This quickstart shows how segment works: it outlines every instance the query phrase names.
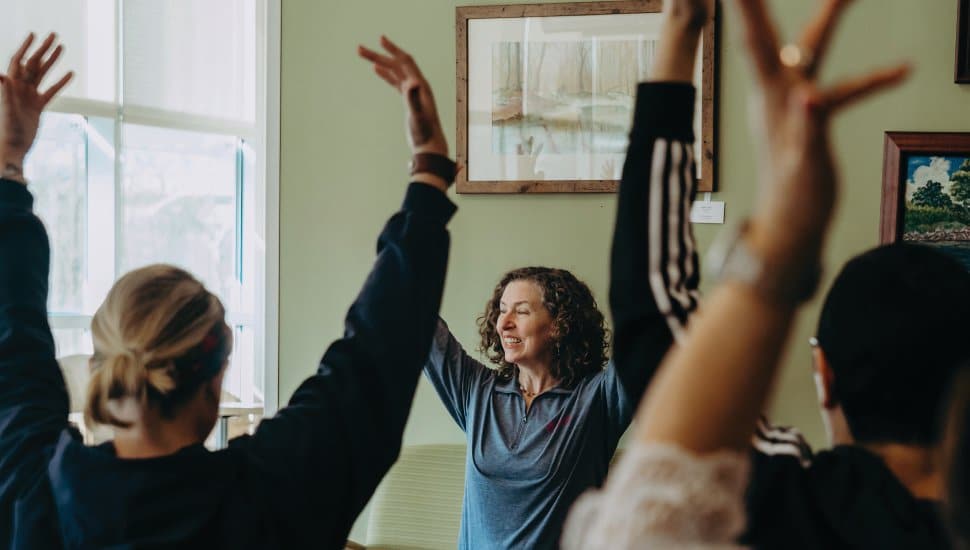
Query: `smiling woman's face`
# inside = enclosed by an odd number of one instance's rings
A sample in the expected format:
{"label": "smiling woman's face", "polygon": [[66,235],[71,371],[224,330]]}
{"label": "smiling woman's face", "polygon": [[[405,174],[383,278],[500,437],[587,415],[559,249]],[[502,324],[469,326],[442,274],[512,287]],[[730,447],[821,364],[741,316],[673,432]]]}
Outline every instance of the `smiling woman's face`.
{"label": "smiling woman's face", "polygon": [[507,284],[501,297],[499,314],[495,326],[502,343],[505,361],[530,368],[547,368],[551,365],[552,357],[551,347],[553,327],[553,318],[544,305],[541,288],[536,283],[526,280],[514,280]]}

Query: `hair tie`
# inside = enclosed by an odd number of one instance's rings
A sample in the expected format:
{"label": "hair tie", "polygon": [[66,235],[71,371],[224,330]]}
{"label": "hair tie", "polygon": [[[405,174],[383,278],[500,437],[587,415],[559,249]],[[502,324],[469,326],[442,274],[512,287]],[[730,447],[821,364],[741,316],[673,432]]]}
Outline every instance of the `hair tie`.
{"label": "hair tie", "polygon": [[174,361],[177,370],[188,380],[196,382],[208,379],[216,375],[221,369],[227,354],[228,338],[223,323],[216,323],[197,345],[180,358]]}

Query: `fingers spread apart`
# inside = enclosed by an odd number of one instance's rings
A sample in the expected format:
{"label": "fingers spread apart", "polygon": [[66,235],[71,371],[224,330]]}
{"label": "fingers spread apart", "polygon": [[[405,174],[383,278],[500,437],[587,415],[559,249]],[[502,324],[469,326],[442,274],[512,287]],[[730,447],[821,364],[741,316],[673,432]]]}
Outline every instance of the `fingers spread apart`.
{"label": "fingers spread apart", "polygon": [[803,68],[807,77],[814,77],[829,45],[833,32],[840,17],[852,0],[824,0],[822,7],[803,31],[800,41],[801,47],[804,51],[809,52],[810,62]]}
{"label": "fingers spread apart", "polygon": [[56,38],[55,34],[51,33],[45,39],[34,53],[27,60],[24,67],[26,74],[26,80],[37,79],[39,70],[41,66],[41,60],[50,48]]}
{"label": "fingers spread apart", "polygon": [[400,87],[402,82],[410,80],[424,81],[424,77],[411,56],[386,37],[382,36],[380,40],[381,45],[388,55],[377,52],[362,45],[358,47],[358,55],[374,64],[375,73],[394,87]]}
{"label": "fingers spread apart", "polygon": [[34,40],[34,34],[30,33],[12,57],[9,64],[7,72],[7,76],[14,79],[21,78],[22,62],[23,57]]}
{"label": "fingers spread apart", "polygon": [[46,106],[71,80],[75,74],[71,71],[62,76],[60,79],[41,94],[42,104]]}
{"label": "fingers spread apart", "polygon": [[[30,33],[11,58],[6,75],[0,75],[0,84],[8,84],[11,80],[20,82],[35,90],[60,57],[64,50],[63,46],[59,44],[52,49],[57,40],[57,35],[51,32],[32,54],[24,61],[25,56],[34,40],[34,34]],[[73,78],[73,72],[68,72],[44,92],[38,94],[42,107],[47,105]]]}
{"label": "fingers spread apart", "polygon": [[768,80],[780,72],[779,47],[775,26],[769,16],[763,0],[737,0],[740,10],[741,17],[744,23],[746,42],[752,56],[758,77],[762,80]]}
{"label": "fingers spread apart", "polygon": [[872,72],[867,75],[850,79],[835,85],[821,93],[818,98],[818,106],[823,112],[832,113],[839,110],[852,103],[881,91],[894,87],[903,81],[909,75],[910,67],[907,63],[889,68],[879,70]]}
{"label": "fingers spread apart", "polygon": [[854,0],[821,0],[821,7],[803,31],[798,43],[780,48],[777,29],[772,21],[764,0],[736,0],[744,26],[747,45],[753,59],[757,75],[762,81],[774,77],[787,67],[796,70],[805,77],[810,79],[814,78],[829,46],[832,35],[838,22],[845,10]]}

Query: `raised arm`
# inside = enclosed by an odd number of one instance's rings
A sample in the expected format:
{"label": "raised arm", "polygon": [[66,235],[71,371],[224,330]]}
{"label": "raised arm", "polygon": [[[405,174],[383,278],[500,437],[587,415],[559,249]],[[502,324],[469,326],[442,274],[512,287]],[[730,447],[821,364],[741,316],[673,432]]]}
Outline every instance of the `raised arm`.
{"label": "raised arm", "polygon": [[0,164],[3,176],[0,180],[0,534],[0,546],[8,544],[17,501],[28,498],[27,493],[46,487],[41,483],[57,436],[66,427],[69,404],[66,388],[55,358],[54,342],[47,321],[47,305],[50,252],[46,230],[32,211],[33,200],[23,176],[24,159],[36,135],[41,111],[71,77],[70,72],[43,94],[37,87],[62,51],[61,45],[51,50],[55,38],[51,34],[31,56],[26,55],[33,39],[31,34],[12,58],[7,73],[0,76]]}
{"label": "raised arm", "polygon": [[[409,143],[416,160],[421,157],[433,161],[426,166],[437,166],[447,171],[450,167],[439,164],[448,157],[448,146],[439,122],[436,105],[431,90],[412,57],[383,36],[380,41],[387,54],[382,54],[362,46],[358,49],[360,57],[372,63],[375,73],[399,93],[404,100],[407,116],[405,123]],[[468,385],[486,368],[469,356],[450,332],[445,322],[439,319],[431,341],[431,348],[423,370],[456,423],[464,431],[467,391]],[[452,180],[443,181],[441,174],[428,171],[415,174],[414,179],[441,188]],[[449,174],[453,180],[454,174]]]}
{"label": "raised arm", "polygon": [[814,77],[831,30],[848,0],[826,0],[797,50],[817,52],[809,64],[803,55],[779,54],[778,37],[762,0],[737,0],[756,76],[755,140],[760,144],[758,164],[762,178],[752,215],[733,250],[748,249],[747,272],[725,268],[726,279],[714,290],[692,322],[686,344],[672,351],[652,384],[639,414],[636,437],[642,442],[671,442],[698,454],[723,449],[747,449],[759,413],[765,403],[798,305],[806,296],[806,274],[817,270],[835,202],[838,179],[829,141],[829,122],[833,114],[849,103],[898,82],[906,75],[906,67],[895,67],[822,90]]}
{"label": "raised arm", "polygon": [[439,319],[432,343],[431,349],[423,371],[449,413],[463,431],[466,427],[468,401],[472,386],[480,381],[488,372],[486,367],[468,354],[451,332],[444,320]]}
{"label": "raised arm", "polygon": [[[759,412],[765,403],[798,304],[813,290],[803,274],[817,268],[837,192],[837,176],[829,147],[828,124],[832,114],[847,103],[900,80],[905,69],[888,70],[823,91],[815,83],[815,63],[805,64],[790,56],[787,64],[781,60],[775,34],[762,0],[737,0],[747,31],[748,43],[756,70],[756,88],[760,99],[755,136],[761,143],[759,168],[763,178],[753,215],[734,250],[747,252],[737,257],[747,269],[724,269],[725,276],[693,319],[681,345],[673,348],[662,364],[638,412],[634,442],[615,469],[602,492],[579,500],[565,532],[564,547],[592,549],[654,543],[657,547],[716,546],[731,544],[744,528],[744,499],[748,445]],[[814,26],[825,31],[809,33],[801,48],[821,53],[843,0],[827,0]],[[691,0],[668,0],[666,7],[691,5]],[[663,33],[683,34],[667,20]]]}
{"label": "raised arm", "polygon": [[[390,219],[379,237],[376,262],[346,316],[344,336],[328,346],[317,372],[299,387],[288,404],[273,418],[265,420],[251,439],[234,440],[229,447],[246,448],[267,471],[262,488],[277,502],[281,493],[287,495],[286,503],[272,510],[282,534],[294,544],[312,540],[321,547],[341,546],[356,517],[398,455],[405,426],[420,373],[425,362],[436,324],[443,290],[449,247],[446,225],[456,209],[444,192],[453,179],[439,174],[414,174],[400,211]],[[407,104],[412,128],[431,128],[431,134],[441,134],[429,86],[404,53],[386,41],[401,71],[413,79],[417,105]],[[439,153],[447,156],[447,144],[441,139]]]}
{"label": "raised arm", "polygon": [[6,74],[0,74],[0,101],[2,105],[2,119],[0,123],[0,176],[27,185],[23,175],[24,161],[36,137],[41,113],[50,102],[73,77],[73,72],[68,72],[44,92],[39,91],[39,85],[63,52],[63,45],[58,45],[51,51],[57,36],[51,33],[30,57],[25,57],[35,37],[31,32],[11,59]]}
{"label": "raised arm", "polygon": [[699,268],[695,243],[689,220],[690,206],[695,193],[695,171],[693,121],[696,94],[692,84],[696,51],[703,27],[713,16],[713,1],[699,0],[682,4],[675,3],[664,12],[665,21],[650,81],[639,86],[632,130],[620,187],[611,261],[610,303],[614,322],[614,365],[634,408],[668,349],[683,336],[688,320],[698,303]]}

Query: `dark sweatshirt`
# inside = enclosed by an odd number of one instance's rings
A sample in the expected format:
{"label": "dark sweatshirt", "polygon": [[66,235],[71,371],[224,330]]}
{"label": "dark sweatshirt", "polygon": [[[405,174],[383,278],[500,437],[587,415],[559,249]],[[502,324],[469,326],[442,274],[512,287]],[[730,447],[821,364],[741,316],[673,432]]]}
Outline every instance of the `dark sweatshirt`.
{"label": "dark sweatshirt", "polygon": [[55,357],[46,309],[50,249],[44,227],[32,212],[32,196],[22,184],[0,179],[0,547],[24,549],[85,548],[225,547],[230,548],[341,548],[354,521],[397,456],[415,389],[434,332],[443,289],[449,244],[445,226],[456,208],[441,192],[421,184],[410,184],[401,210],[390,219],[379,238],[377,259],[362,289],[347,313],[344,336],[329,346],[316,373],[301,384],[286,407],[261,423],[254,435],[234,439],[226,449],[211,453],[199,444],[160,458],[129,460],[116,458],[112,443],[87,448],[67,423],[68,397]]}

